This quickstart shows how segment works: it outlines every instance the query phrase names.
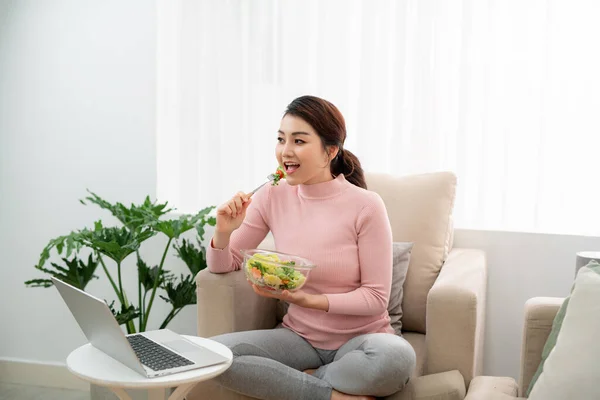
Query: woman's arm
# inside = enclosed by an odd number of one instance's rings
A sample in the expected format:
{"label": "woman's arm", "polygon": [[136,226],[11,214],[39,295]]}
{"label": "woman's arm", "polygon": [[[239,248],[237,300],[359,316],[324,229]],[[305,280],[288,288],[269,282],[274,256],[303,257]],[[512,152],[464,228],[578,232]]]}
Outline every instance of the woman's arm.
{"label": "woman's arm", "polygon": [[[241,226],[229,235],[225,235],[217,233],[216,231],[207,249],[207,265],[210,272],[217,273],[225,273],[240,269],[243,257],[240,252],[240,249],[249,249],[256,248],[264,239],[270,230],[267,221],[266,211],[270,200],[270,193],[271,187],[266,185],[252,197],[252,201],[246,212],[246,216]],[[215,243],[223,248],[215,247]]]}
{"label": "woman's arm", "polygon": [[336,314],[357,315],[378,315],[387,310],[391,287],[393,255],[391,226],[383,200],[376,194],[372,192],[373,196],[371,203],[362,209],[357,222],[359,259],[361,282],[361,286],[351,292],[335,294],[325,294],[328,302],[328,312]]}

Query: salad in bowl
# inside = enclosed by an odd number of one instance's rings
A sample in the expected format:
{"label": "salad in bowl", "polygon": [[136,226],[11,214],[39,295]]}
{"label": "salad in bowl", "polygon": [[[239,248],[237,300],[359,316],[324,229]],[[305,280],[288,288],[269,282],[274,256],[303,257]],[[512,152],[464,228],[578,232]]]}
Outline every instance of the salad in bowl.
{"label": "salad in bowl", "polygon": [[286,290],[291,291],[298,290],[305,284],[310,272],[316,266],[311,262],[304,258],[288,254],[272,251],[258,249],[240,250],[244,258],[242,267],[248,280],[252,283],[261,288],[274,291],[279,293]]}

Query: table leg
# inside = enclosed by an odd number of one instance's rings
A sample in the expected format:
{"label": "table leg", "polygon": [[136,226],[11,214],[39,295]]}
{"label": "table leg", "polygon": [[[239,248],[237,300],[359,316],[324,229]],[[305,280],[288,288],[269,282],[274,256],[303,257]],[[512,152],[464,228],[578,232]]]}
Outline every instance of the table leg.
{"label": "table leg", "polygon": [[132,400],[128,393],[123,389],[121,388],[109,387],[111,391],[113,391],[117,396],[120,400]]}
{"label": "table leg", "polygon": [[191,391],[196,384],[197,383],[187,383],[189,384],[184,384],[180,386],[172,393],[168,399],[169,400],[183,400],[187,394]]}
{"label": "table leg", "polygon": [[166,388],[160,388],[156,389],[148,389],[148,400],[165,400],[166,396],[165,391],[166,393]]}

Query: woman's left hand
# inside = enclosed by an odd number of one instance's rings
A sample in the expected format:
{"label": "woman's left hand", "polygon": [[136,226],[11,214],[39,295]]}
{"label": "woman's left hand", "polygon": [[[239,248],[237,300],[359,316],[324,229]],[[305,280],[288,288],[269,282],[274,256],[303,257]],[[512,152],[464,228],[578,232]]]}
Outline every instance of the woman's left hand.
{"label": "woman's left hand", "polygon": [[264,297],[271,298],[279,299],[285,301],[289,303],[298,305],[304,307],[307,302],[307,300],[310,295],[300,290],[292,291],[285,290],[280,293],[266,289],[262,289],[254,284],[252,284],[253,289],[255,293]]}
{"label": "woman's left hand", "polygon": [[252,284],[253,290],[259,295],[263,296],[263,297],[279,299],[305,308],[311,308],[327,312],[329,308],[329,304],[327,296],[320,294],[311,294],[298,290],[292,292],[285,290],[280,293],[266,289],[262,289],[254,284]]}

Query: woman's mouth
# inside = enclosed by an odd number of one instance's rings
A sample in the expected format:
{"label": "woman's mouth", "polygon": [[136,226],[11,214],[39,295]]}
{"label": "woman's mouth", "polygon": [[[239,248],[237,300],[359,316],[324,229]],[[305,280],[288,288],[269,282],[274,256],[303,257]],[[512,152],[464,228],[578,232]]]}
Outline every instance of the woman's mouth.
{"label": "woman's mouth", "polygon": [[284,163],[285,173],[289,175],[294,173],[300,166],[300,164],[291,162],[286,162]]}

